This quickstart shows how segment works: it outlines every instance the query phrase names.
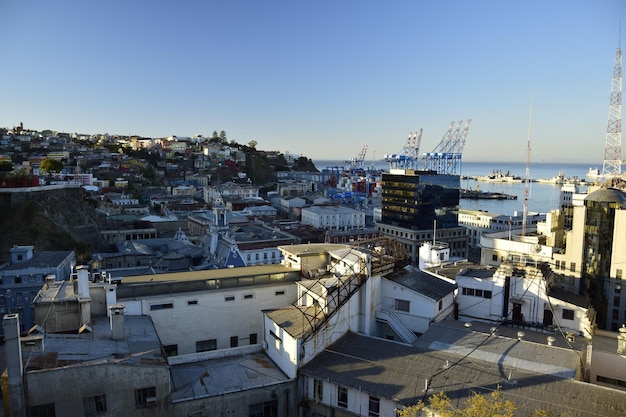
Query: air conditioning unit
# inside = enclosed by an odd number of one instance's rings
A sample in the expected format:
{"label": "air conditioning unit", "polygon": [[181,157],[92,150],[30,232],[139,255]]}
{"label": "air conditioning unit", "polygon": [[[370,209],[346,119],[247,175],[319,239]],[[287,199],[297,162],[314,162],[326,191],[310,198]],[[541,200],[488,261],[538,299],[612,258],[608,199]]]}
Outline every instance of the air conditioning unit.
{"label": "air conditioning unit", "polygon": [[157,398],[155,397],[148,397],[145,399],[146,405],[147,407],[156,406],[157,402]]}

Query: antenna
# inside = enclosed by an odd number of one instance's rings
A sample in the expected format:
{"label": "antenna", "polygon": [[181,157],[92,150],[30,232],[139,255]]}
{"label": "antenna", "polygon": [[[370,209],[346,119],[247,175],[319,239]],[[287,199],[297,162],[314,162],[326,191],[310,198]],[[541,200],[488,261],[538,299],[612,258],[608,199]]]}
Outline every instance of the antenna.
{"label": "antenna", "polygon": [[532,115],[532,111],[534,95],[534,89],[531,93],[531,98],[529,120],[528,125],[527,148],[526,170],[525,174],[525,178],[524,203],[523,209],[522,230],[522,237],[526,236],[526,225],[528,213],[528,198],[529,194],[530,174],[530,150],[531,152],[530,143],[531,129]]}
{"label": "antenna", "polygon": [[621,130],[622,108],[622,61],[621,38],[621,20],[619,29],[620,37],[615,56],[610,97],[608,120],[602,173],[602,178],[620,177],[622,161],[621,156]]}

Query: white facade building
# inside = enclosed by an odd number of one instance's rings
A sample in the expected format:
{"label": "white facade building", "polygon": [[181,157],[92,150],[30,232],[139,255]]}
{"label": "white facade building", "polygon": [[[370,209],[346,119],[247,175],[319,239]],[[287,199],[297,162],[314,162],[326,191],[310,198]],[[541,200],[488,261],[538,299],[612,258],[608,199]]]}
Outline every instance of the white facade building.
{"label": "white facade building", "polygon": [[312,226],[319,229],[346,230],[358,229],[365,227],[365,212],[342,206],[311,206],[302,209],[302,216],[301,223]]}

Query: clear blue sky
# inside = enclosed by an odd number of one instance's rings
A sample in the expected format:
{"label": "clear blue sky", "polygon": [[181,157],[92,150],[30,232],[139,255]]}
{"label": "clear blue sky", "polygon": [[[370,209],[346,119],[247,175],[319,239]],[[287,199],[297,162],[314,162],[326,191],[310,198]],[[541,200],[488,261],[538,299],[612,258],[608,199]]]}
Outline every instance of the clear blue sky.
{"label": "clear blue sky", "polygon": [[206,135],[225,130],[228,139],[242,143],[257,140],[259,149],[296,153],[315,159],[346,159],[358,155],[363,145],[368,145],[366,161],[402,150],[409,132],[424,128],[421,151],[433,151],[452,121],[473,119],[464,150],[464,161],[526,160],[529,115],[532,96],[531,160],[602,163],[612,74],[621,20],[626,33],[626,0],[488,1],[259,1],[160,1],[156,0],[46,1],[3,0],[0,4],[1,27],[0,46],[4,60],[0,68],[0,126],[11,127],[23,122],[26,128],[85,133],[133,134],[156,137]]}

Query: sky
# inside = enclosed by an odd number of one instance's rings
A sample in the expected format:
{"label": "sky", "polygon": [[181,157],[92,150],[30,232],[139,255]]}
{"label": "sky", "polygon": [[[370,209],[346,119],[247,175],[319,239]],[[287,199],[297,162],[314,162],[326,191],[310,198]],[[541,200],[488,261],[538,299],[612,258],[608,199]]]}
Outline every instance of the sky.
{"label": "sky", "polygon": [[6,0],[0,2],[0,51],[4,57],[0,70],[0,126],[12,128],[22,122],[27,129],[94,134],[103,133],[152,137],[205,135],[225,131],[228,139],[244,144],[256,140],[258,149],[300,154],[314,160],[342,160],[357,157],[367,145],[366,161],[381,160],[385,155],[403,151],[409,133],[423,128],[420,153],[435,150],[452,122],[472,120],[463,152],[463,161],[527,161],[529,140],[531,161],[602,163],[615,55],[620,43],[620,20],[626,25],[626,0],[425,1],[321,0],[314,1],[206,0],[160,1]]}

